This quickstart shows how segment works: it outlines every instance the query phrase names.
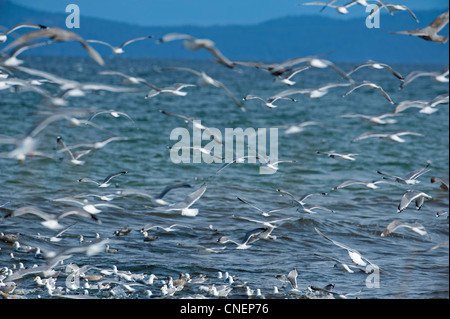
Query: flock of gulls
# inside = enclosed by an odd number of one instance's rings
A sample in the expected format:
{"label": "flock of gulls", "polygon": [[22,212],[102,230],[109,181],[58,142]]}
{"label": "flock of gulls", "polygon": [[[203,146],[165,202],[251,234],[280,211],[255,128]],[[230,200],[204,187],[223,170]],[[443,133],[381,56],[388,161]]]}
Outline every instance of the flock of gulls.
{"label": "flock of gulls", "polygon": [[[230,112],[248,112],[246,105],[251,100],[258,100],[264,108],[275,109],[280,100],[295,102],[298,94],[312,99],[320,98],[336,88],[346,88],[343,98],[362,89],[377,91],[393,108],[392,112],[379,115],[343,114],[341,118],[360,118],[374,125],[388,125],[396,122],[395,117],[409,108],[418,108],[421,113],[430,114],[438,111],[437,106],[449,103],[448,92],[431,100],[394,101],[379,84],[369,81],[357,82],[352,79],[352,74],[363,68],[389,71],[399,82],[399,90],[423,76],[442,83],[448,83],[448,66],[441,72],[415,71],[405,77],[387,64],[370,60],[355,66],[346,72],[322,55],[295,58],[278,63],[234,61],[225,56],[210,39],[200,39],[183,33],[170,33],[155,39],[158,45],[173,41],[181,41],[186,50],[207,50],[215,62],[240,74],[251,68],[270,74],[277,83],[288,88],[268,97],[262,97],[252,94],[239,98],[220,81],[201,71],[185,67],[158,68],[158,72],[187,72],[197,79],[196,83],[176,83],[167,87],[157,87],[145,79],[112,70],[102,70],[99,75],[117,77],[126,82],[127,86],[116,86],[99,83],[83,83],[34,68],[23,66],[25,62],[17,58],[21,53],[36,47],[54,45],[58,42],[77,41],[98,65],[107,66],[95,46],[109,46],[115,56],[126,53],[126,47],[137,41],[155,41],[152,35],[130,39],[117,46],[95,39],[84,39],[72,31],[29,23],[21,23],[0,34],[0,91],[19,92],[30,91],[42,97],[41,103],[47,110],[41,118],[21,136],[0,136],[2,166],[9,160],[26,163],[40,156],[57,160],[63,159],[76,166],[86,165],[85,156],[106,147],[116,141],[128,141],[126,137],[114,136],[95,142],[67,145],[61,136],[54,136],[58,148],[53,155],[40,150],[40,137],[54,121],[68,121],[72,126],[87,125],[106,132],[93,118],[106,115],[125,118],[135,125],[133,118],[124,111],[69,107],[68,98],[83,96],[94,92],[135,93],[147,99],[166,94],[183,98],[196,86],[213,86],[218,88],[230,101]],[[121,210],[121,206],[111,203],[117,198],[136,196],[150,199],[155,204],[147,208],[164,212],[177,212],[184,216],[195,218],[199,212],[195,205],[207,191],[208,177],[198,187],[185,183],[171,184],[155,195],[145,190],[114,188],[115,181],[126,177],[127,171],[118,171],[99,179],[86,176],[73,182],[90,184],[102,192],[87,194],[74,194],[57,198],[52,201],[72,207],[59,214],[48,212],[45,208],[0,201],[2,216],[0,239],[0,254],[9,254],[11,263],[0,268],[0,296],[4,298],[28,298],[22,281],[33,280],[35,284],[34,294],[42,298],[125,298],[131,296],[161,298],[180,295],[182,290],[190,289],[192,298],[216,298],[244,296],[251,298],[337,298],[358,297],[357,293],[344,295],[334,290],[334,284],[321,287],[300,288],[297,283],[298,268],[286,269],[286,273],[273,275],[279,282],[271,292],[262,293],[261,289],[225,271],[218,271],[216,278],[203,274],[181,273],[178,279],[170,275],[138,273],[122,270],[113,265],[110,270],[93,265],[78,265],[70,261],[73,256],[118,253],[115,238],[103,238],[97,234],[97,238],[86,240],[81,234],[78,242],[70,246],[57,245],[76,223],[102,223],[102,211],[106,209]],[[277,189],[278,194],[287,201],[285,206],[267,210],[241,196],[235,200],[263,216],[261,220],[233,214],[232,219],[257,224],[240,239],[224,233],[210,247],[178,243],[179,248],[195,248],[201,254],[214,254],[235,248],[240,250],[251,249],[255,242],[277,239],[273,231],[282,223],[295,217],[270,219],[280,211],[291,207],[308,214],[334,214],[334,209],[309,203],[310,197],[321,198],[328,193],[312,193],[299,196],[282,189]],[[404,172],[378,171],[379,179],[369,180],[346,180],[332,190],[358,185],[375,190],[385,184],[407,187],[403,197],[398,199],[397,213],[405,212],[412,203],[419,209],[434,195],[419,191],[423,176],[432,170],[431,162],[403,176]],[[329,243],[348,252],[341,259],[315,252],[316,258],[334,261],[336,267],[347,273],[360,272],[367,273],[365,266],[370,265],[381,273],[388,273],[348,244],[336,241],[316,227],[314,232],[325,244]],[[312,69],[331,68],[343,82],[324,84],[316,88],[295,88],[295,77]],[[398,32],[441,44],[448,38],[437,33],[448,23],[449,11],[437,17],[430,25],[421,29]],[[393,143],[405,143],[407,136],[423,136],[415,131],[402,130],[394,132],[367,132],[354,138],[351,143],[373,138],[386,139]],[[139,230],[143,241],[150,242],[159,240],[154,231],[173,232],[186,227],[182,222],[165,225],[146,224]],[[423,225],[392,220],[379,235],[385,237],[405,227],[421,236],[430,237]],[[353,5],[368,6],[366,0],[354,0],[342,5],[333,0],[328,2],[314,2],[300,4],[335,8],[339,14],[347,14]],[[206,126],[198,125],[194,118],[160,110],[161,115],[175,117],[216,139]],[[358,154],[329,150],[316,153],[340,161],[356,161]],[[386,10],[391,14],[397,11],[406,11],[419,23],[415,14],[404,5],[376,2],[377,10]],[[427,181],[438,185],[436,192],[449,192],[448,176],[433,176]],[[50,231],[54,235],[27,234],[26,222],[40,223],[43,231]],[[294,125],[283,126],[287,134],[300,132],[310,125],[321,125],[317,122],[304,122]],[[278,170],[280,163],[296,163],[295,159],[269,162],[258,154],[254,158],[271,169]],[[190,188],[188,195],[175,202],[166,201],[166,194]],[[230,165],[243,163],[252,156],[243,156],[223,164],[210,179],[215,177]],[[16,261],[21,254],[34,254],[37,262],[27,265]],[[23,224],[23,233],[10,233],[5,223]],[[114,231],[114,236],[128,236],[132,230],[127,227]],[[199,151],[216,156],[212,151],[200,147]],[[433,250],[449,244],[445,242],[429,248]],[[436,216],[448,216],[448,211],[441,210]],[[46,88],[51,87],[60,91],[56,94]],[[216,231],[211,224],[209,231]]]}

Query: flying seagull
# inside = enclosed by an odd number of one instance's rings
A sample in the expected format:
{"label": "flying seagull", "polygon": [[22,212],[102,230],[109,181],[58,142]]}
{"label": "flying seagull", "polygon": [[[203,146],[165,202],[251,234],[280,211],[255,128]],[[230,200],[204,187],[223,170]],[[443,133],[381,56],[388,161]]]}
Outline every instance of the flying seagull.
{"label": "flying seagull", "polygon": [[120,54],[124,53],[124,52],[123,48],[128,45],[136,41],[153,38],[153,36],[145,36],[143,37],[138,37],[127,40],[117,47],[113,46],[110,44],[104,41],[98,40],[86,40],[86,42],[91,43],[99,43],[107,46],[111,48],[113,53],[116,55],[120,55]]}
{"label": "flying seagull", "polygon": [[403,177],[399,177],[397,176],[391,175],[377,171],[378,174],[393,178],[399,183],[401,184],[408,185],[414,185],[419,183],[421,182],[417,180],[417,178],[426,173],[430,171],[432,169],[428,169],[430,163],[429,163],[424,167],[416,170],[410,173]]}
{"label": "flying seagull", "polygon": [[419,133],[408,131],[403,130],[401,131],[400,131],[389,133],[367,132],[362,134],[351,141],[353,143],[364,139],[377,137],[400,143],[403,143],[407,141],[399,136],[410,135],[422,136],[424,135]]}
{"label": "flying seagull", "polygon": [[402,75],[387,64],[378,62],[372,60],[368,60],[368,61],[357,65],[352,68],[347,74],[349,76],[354,72],[364,67],[368,67],[371,69],[379,70],[381,69],[385,69],[392,73],[394,76],[401,80],[403,80],[404,79]]}
{"label": "flying seagull", "polygon": [[4,33],[0,33],[0,43],[3,43],[7,41],[7,36],[11,33],[19,29],[23,28],[42,29],[47,29],[47,27],[39,24],[27,23],[19,23],[5,32]]}
{"label": "flying seagull", "polygon": [[392,104],[396,104],[395,103],[392,99],[384,90],[381,86],[369,81],[362,81],[364,82],[357,83],[353,85],[352,86],[343,96],[344,98],[355,90],[362,87],[379,90],[378,91],[383,95],[383,97],[387,100]]}
{"label": "flying seagull", "polygon": [[55,42],[78,41],[94,60],[100,65],[104,65],[104,61],[98,52],[88,45],[86,41],[78,35],[76,33],[58,28],[49,28],[40,30],[27,33],[17,39],[8,45],[4,50],[8,50],[9,49],[23,44],[29,41],[40,38],[46,37]]}
{"label": "flying seagull", "polygon": [[438,177],[432,176],[431,179],[431,183],[439,182],[440,184],[440,188],[443,190],[447,192],[449,192],[449,187],[448,183],[444,182],[443,180]]}
{"label": "flying seagull", "polygon": [[433,20],[429,25],[424,28],[420,29],[406,31],[390,32],[392,34],[402,34],[416,36],[425,40],[434,42],[444,44],[448,41],[448,36],[438,35],[438,32],[442,30],[449,22],[449,11],[446,11]]}
{"label": "flying seagull", "polygon": [[159,210],[166,211],[181,211],[181,215],[186,216],[195,216],[198,214],[199,210],[190,208],[194,203],[200,199],[200,198],[205,192],[207,188],[207,184],[203,184],[200,188],[195,191],[187,196],[183,201],[158,208]]}
{"label": "flying seagull", "polygon": [[187,34],[177,33],[169,33],[160,38],[156,43],[163,43],[172,41],[177,40],[183,40],[183,47],[190,50],[195,51],[200,50],[198,49],[204,48],[210,52],[216,59],[217,57],[217,62],[222,64],[230,68],[234,68],[234,63],[226,57],[215,47],[215,43],[209,39],[198,39],[192,36]]}
{"label": "flying seagull", "polygon": [[380,236],[385,237],[396,231],[397,229],[402,228],[407,228],[412,230],[412,231],[417,233],[422,236],[426,236],[430,239],[431,239],[429,235],[422,224],[417,223],[411,224],[403,222],[397,221],[393,221],[384,229]]}
{"label": "flying seagull", "polygon": [[415,190],[408,190],[403,196],[399,205],[398,206],[397,213],[400,213],[407,208],[412,201],[415,201],[415,203],[417,210],[421,210],[420,209],[424,203],[425,198],[426,199],[432,199],[432,197],[423,192]]}
{"label": "flying seagull", "polygon": [[126,171],[122,171],[115,173],[111,174],[108,176],[101,182],[96,181],[89,178],[86,178],[78,179],[78,182],[90,182],[94,183],[98,185],[98,187],[104,188],[110,186],[110,183],[109,183],[112,178],[129,173]]}

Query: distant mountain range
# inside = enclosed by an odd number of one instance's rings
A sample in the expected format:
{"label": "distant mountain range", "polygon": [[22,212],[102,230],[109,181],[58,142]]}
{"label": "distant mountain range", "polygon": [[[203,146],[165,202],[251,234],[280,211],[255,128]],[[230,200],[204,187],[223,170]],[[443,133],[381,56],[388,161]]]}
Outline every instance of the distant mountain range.
{"label": "distant mountain range", "polygon": [[[338,14],[332,18],[319,15],[310,16],[302,15],[284,17],[267,21],[259,24],[242,26],[238,25],[199,27],[201,26],[145,27],[95,18],[81,16],[81,24],[79,29],[71,29],[86,39],[99,39],[117,46],[130,37],[149,35],[154,35],[156,39],[167,33],[174,32],[186,33],[196,37],[213,39],[216,45],[229,59],[239,61],[281,61],[291,58],[333,52],[328,58],[336,62],[361,62],[370,59],[388,63],[427,64],[447,65],[449,57],[449,44],[437,44],[414,37],[389,34],[389,31],[411,30],[421,28],[429,24],[442,11],[415,11],[420,21],[419,25],[407,12],[396,12],[394,16],[387,14],[380,15],[380,29],[370,29],[366,27],[364,17],[350,17],[351,13],[344,18]],[[67,15],[63,13],[59,14],[38,11],[16,5],[6,0],[0,0],[0,26],[10,27],[20,22],[32,22],[54,27],[66,28],[65,23]],[[209,54],[203,50],[194,52],[182,49],[180,41],[156,45],[154,38],[147,41],[136,42],[125,48],[124,57],[179,58],[210,58]],[[64,43],[30,50],[30,54],[43,55],[87,55],[80,45]],[[91,44],[105,57],[113,56],[111,49],[98,44]],[[440,33],[448,35],[448,25]]]}

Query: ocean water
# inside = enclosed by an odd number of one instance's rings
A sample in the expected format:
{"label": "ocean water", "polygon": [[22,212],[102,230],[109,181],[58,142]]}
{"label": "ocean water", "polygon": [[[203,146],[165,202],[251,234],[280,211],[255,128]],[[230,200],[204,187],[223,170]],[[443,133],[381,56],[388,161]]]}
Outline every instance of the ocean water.
{"label": "ocean water", "polygon": [[[277,108],[267,109],[257,99],[243,102],[247,112],[242,112],[223,91],[215,87],[188,87],[184,97],[161,94],[146,100],[146,86],[136,86],[145,90],[132,93],[102,92],[67,98],[69,105],[56,110],[43,105],[41,96],[34,92],[0,91],[0,136],[17,136],[26,132],[49,113],[71,108],[125,111],[134,121],[102,114],[91,120],[105,130],[86,125],[72,126],[65,120],[54,121],[40,133],[38,150],[53,155],[52,159],[38,156],[30,157],[23,162],[0,157],[0,206],[2,217],[23,206],[33,206],[47,213],[59,214],[75,206],[55,199],[83,194],[110,194],[127,189],[137,189],[157,196],[168,184],[189,183],[192,187],[172,190],[163,199],[175,204],[206,182],[207,191],[192,207],[200,209],[197,217],[182,216],[179,211],[161,212],[154,200],[134,195],[115,198],[109,202],[121,208],[100,207],[100,224],[83,217],[73,216],[61,219],[61,225],[74,225],[61,235],[61,241],[52,244],[47,238],[58,232],[42,226],[40,217],[30,214],[0,220],[0,231],[6,234],[17,234],[22,244],[54,251],[66,247],[80,245],[80,234],[88,241],[107,238],[116,253],[99,252],[90,256],[83,253],[75,253],[54,268],[60,271],[55,285],[66,289],[68,275],[65,265],[94,266],[86,274],[99,274],[101,269],[110,269],[115,265],[121,271],[158,276],[153,285],[136,285],[131,293],[118,283],[104,290],[89,289],[89,295],[102,298],[146,298],[142,291],[151,290],[154,298],[214,297],[200,289],[201,285],[224,285],[217,272],[229,273],[245,285],[234,284],[228,298],[247,298],[245,286],[258,289],[268,298],[291,298],[316,297],[307,292],[307,286],[323,287],[333,282],[335,291],[350,298],[449,298],[449,215],[436,217],[437,211],[449,211],[449,194],[430,182],[431,175],[449,181],[449,105],[438,105],[435,113],[427,115],[414,108],[401,112],[394,124],[374,125],[357,118],[341,118],[348,113],[375,115],[390,112],[395,108],[376,90],[361,88],[344,97],[347,87],[332,88],[326,96],[314,99],[295,94],[296,101],[279,100]],[[240,99],[249,94],[268,97],[288,88],[274,82],[270,74],[258,69],[242,67],[236,72],[207,60],[107,59],[103,68],[84,58],[28,57],[24,65],[84,83],[95,82],[124,86],[118,77],[96,75],[101,70],[114,70],[143,78],[160,88],[178,82],[196,84],[196,77],[186,72],[158,71],[162,67],[179,66],[202,70],[223,83]],[[259,165],[250,163],[233,164],[214,176],[223,163],[172,163],[168,147],[177,143],[169,137],[174,128],[189,128],[181,119],[160,114],[159,110],[181,114],[223,131],[227,128],[267,128],[309,121],[322,123],[295,134],[287,134],[281,126],[278,131],[278,156],[296,163],[281,163],[275,174],[260,174]],[[365,67],[352,75],[355,81],[369,80],[382,86],[396,103],[407,100],[429,100],[448,91],[448,85],[422,76],[399,91],[400,81],[386,70],[372,70]],[[377,190],[359,185],[332,190],[346,180],[373,180],[381,178],[376,170],[401,177],[424,166],[428,160],[431,170],[419,178],[420,183],[413,186],[380,184]],[[353,264],[346,250],[318,235],[316,228],[330,238],[356,250],[388,273],[362,272],[346,273],[334,267],[335,262],[314,254],[330,255],[348,264]],[[74,167],[63,153],[58,153],[56,137],[61,135],[67,145],[99,141],[112,135],[127,137],[127,140],[113,142],[84,156],[85,165]],[[277,238],[254,241],[248,249],[237,249],[234,243],[221,244],[217,242],[222,235],[240,241],[247,232],[265,225],[236,217],[268,221],[291,218],[277,224],[272,233]],[[16,251],[11,245],[0,241],[0,267],[14,268],[45,264],[46,260],[37,258],[35,254]],[[330,68],[307,70],[295,77],[295,88],[313,88],[325,83],[344,81]],[[33,280],[37,274],[31,274],[16,280],[15,294],[28,298],[55,298]],[[171,297],[164,296],[160,290],[169,275],[176,279],[180,273],[189,273],[193,279],[205,274],[207,280],[202,284],[188,283]],[[280,195],[277,189],[288,191],[299,198],[307,193],[326,192],[327,196],[311,196],[305,203],[323,206],[333,210],[309,214],[290,206],[292,202],[289,197]],[[418,212],[412,204],[399,215],[396,210],[404,193],[410,189],[417,189],[432,196]],[[364,132],[395,132],[401,130],[414,131],[424,136],[404,136],[407,142],[401,143],[375,138],[350,142]],[[403,228],[386,237],[379,236],[385,227],[394,220],[422,224],[430,236],[423,236]],[[98,181],[119,170],[129,172],[113,179],[110,188],[99,188],[93,183],[78,183],[77,179],[89,177]],[[160,238],[147,243],[139,230],[148,224],[167,226],[179,224],[173,233],[154,228],[148,233]],[[417,65],[392,65],[404,76],[415,70],[440,71],[443,66]],[[292,292],[289,285],[278,280],[275,276],[289,273],[294,267],[298,272],[298,292]],[[358,153],[354,161],[338,161],[315,152],[331,150],[341,153]],[[264,210],[285,208],[266,217],[255,209],[239,201],[237,196]],[[207,254],[178,244],[204,246],[216,250]],[[127,236],[115,236],[114,232],[125,227],[132,230]],[[12,145],[1,144],[0,153],[12,151]],[[84,287],[66,292],[71,295],[84,294]],[[45,83],[44,88],[56,94],[57,86]],[[97,197],[86,197],[91,203],[106,203]],[[119,279],[113,274],[103,277],[104,281]],[[355,64],[337,64],[346,71]],[[281,294],[273,296],[274,285],[279,288]],[[429,249],[442,243],[448,243],[435,249]]]}

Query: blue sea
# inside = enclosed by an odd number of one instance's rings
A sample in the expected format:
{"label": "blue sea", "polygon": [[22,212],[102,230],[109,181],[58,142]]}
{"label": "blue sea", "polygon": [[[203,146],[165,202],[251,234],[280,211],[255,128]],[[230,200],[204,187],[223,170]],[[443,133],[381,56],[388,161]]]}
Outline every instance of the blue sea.
{"label": "blue sea", "polygon": [[[407,109],[394,118],[396,123],[375,125],[358,118],[345,118],[340,115],[352,113],[375,115],[391,112],[395,109],[376,89],[360,88],[343,98],[349,87],[335,87],[321,98],[312,98],[299,94],[293,96],[296,101],[278,100],[274,109],[265,108],[258,100],[241,101],[247,111],[243,113],[223,90],[212,86],[185,87],[186,96],[159,95],[146,99],[149,88],[144,85],[131,86],[121,82],[118,76],[97,75],[102,70],[112,70],[143,78],[159,88],[177,83],[196,83],[198,77],[186,72],[159,70],[165,67],[186,67],[205,72],[222,83],[240,100],[249,94],[267,98],[288,88],[273,81],[273,76],[263,70],[241,66],[233,70],[208,60],[182,60],[107,58],[103,68],[88,58],[65,57],[27,57],[23,65],[83,83],[97,83],[143,89],[139,92],[121,93],[100,91],[66,99],[69,104],[55,109],[44,105],[42,95],[32,91],[0,90],[0,136],[16,137],[28,132],[36,123],[54,113],[69,109],[115,110],[126,113],[131,119],[100,114],[90,121],[99,127],[82,124],[74,126],[64,119],[52,122],[38,134],[38,150],[53,157],[32,156],[21,162],[4,156],[0,158],[0,210],[2,218],[22,207],[32,206],[44,212],[57,215],[78,205],[54,199],[91,194],[80,199],[95,203],[112,204],[118,207],[96,207],[102,211],[95,215],[102,223],[75,215],[61,219],[60,224],[69,227],[56,243],[48,240],[58,232],[44,226],[40,217],[30,214],[5,218],[0,221],[0,233],[17,235],[22,246],[41,247],[42,252],[89,244],[108,238],[110,248],[118,251],[107,253],[104,247],[92,255],[77,251],[53,267],[57,272],[55,286],[63,288],[62,295],[81,295],[102,298],[137,299],[149,297],[143,291],[151,290],[151,298],[215,298],[204,287],[229,285],[219,274],[235,276],[228,298],[248,298],[247,287],[256,295],[257,288],[267,298],[327,298],[331,297],[395,299],[449,298],[449,214],[436,217],[437,212],[449,210],[449,194],[430,180],[433,175],[449,183],[449,104],[438,105],[433,114],[423,114],[416,108]],[[203,125],[223,131],[227,128],[278,128],[278,158],[296,162],[280,163],[275,174],[260,174],[260,165],[248,162],[231,164],[215,175],[224,163],[173,163],[169,148],[177,142],[169,137],[175,128],[184,128],[193,133],[193,129],[182,119],[162,114],[159,109],[201,121]],[[419,77],[400,91],[400,80],[387,71],[363,68],[351,75],[356,82],[366,80],[379,84],[397,104],[406,100],[429,100],[448,92],[448,83],[439,83],[428,77]],[[137,190],[157,196],[167,185],[188,184],[192,187],[172,189],[164,198],[169,204],[180,202],[206,182],[206,192],[190,207],[199,209],[197,216],[184,216],[178,211],[162,211],[154,199],[136,195],[121,196],[107,202],[93,196],[112,194],[125,190]],[[135,280],[130,290],[118,282],[127,280],[114,273],[104,276],[100,281],[111,282],[109,288],[89,290],[81,279],[79,287],[68,288],[67,279],[72,275],[66,265],[81,268],[87,265],[86,275],[98,274],[115,266],[120,271],[157,276],[152,285]],[[44,265],[48,260],[35,257],[35,249],[28,253],[18,251],[9,243],[0,241],[0,266],[6,283],[9,269],[16,273],[34,265]],[[402,177],[428,163],[431,170],[418,178],[420,183],[410,186],[394,182],[378,184],[376,189],[355,185],[333,190],[346,180],[377,180],[383,177],[376,171]],[[68,145],[100,141],[112,136],[126,137],[82,157],[85,165],[75,166],[57,144],[57,135]],[[346,82],[332,68],[307,70],[295,76],[295,88],[314,88],[326,83]],[[346,250],[321,237],[316,229],[334,241],[356,250],[384,271],[380,273],[362,266],[368,273],[355,269],[352,274],[335,267],[336,261],[315,254],[330,256],[356,268]],[[34,278],[42,273],[32,273],[15,280],[16,287],[12,294],[25,298],[57,298],[62,297],[35,283]],[[246,249],[238,249],[234,243],[219,243],[218,239],[225,236],[240,242],[249,231],[267,226],[250,220],[268,222],[284,218],[271,233],[275,238],[256,240]],[[418,211],[413,202],[402,213],[396,213],[403,194],[412,189],[421,191],[431,196]],[[422,134],[402,136],[407,142],[399,143],[379,138],[351,141],[365,132],[396,132],[402,129]],[[188,282],[171,296],[164,295],[161,289],[170,276],[177,280],[181,273],[188,273],[192,279],[207,278],[203,283]],[[276,190],[285,190],[298,198],[309,193],[328,193],[310,197],[305,201],[308,205],[323,206],[333,211],[318,210],[312,215],[292,205],[292,199]],[[423,236],[404,227],[385,237],[379,235],[393,221],[422,224],[429,236]],[[404,76],[413,71],[440,71],[445,65],[391,65]],[[121,170],[129,173],[112,178],[110,187],[100,189],[96,184],[76,182],[83,178],[102,179]],[[145,241],[141,229],[148,224],[164,226],[179,224],[171,233],[157,227],[148,231],[149,235],[158,236],[155,241]],[[338,153],[355,153],[355,161],[340,161],[315,152],[332,150]],[[287,134],[284,125],[306,121],[320,122],[294,134]],[[297,290],[292,292],[290,284],[277,279],[277,275],[287,275],[294,268],[298,269]],[[333,283],[336,295],[313,293],[307,287],[323,287]],[[239,201],[238,197],[263,210],[282,209],[265,218],[257,209]],[[39,87],[58,95],[59,88],[50,82]],[[0,144],[0,153],[5,154],[14,149],[14,145]],[[185,245],[202,246],[215,250],[211,254]],[[346,72],[362,60],[352,64],[336,64]],[[122,237],[114,234],[124,227],[132,231]],[[29,78],[27,74],[15,71],[16,77]],[[87,115],[76,117],[81,120],[90,119]]]}

